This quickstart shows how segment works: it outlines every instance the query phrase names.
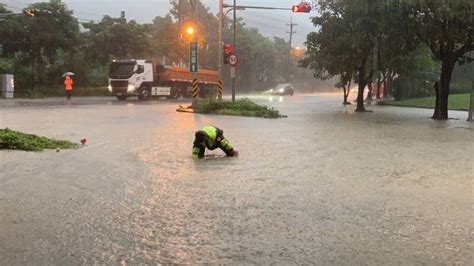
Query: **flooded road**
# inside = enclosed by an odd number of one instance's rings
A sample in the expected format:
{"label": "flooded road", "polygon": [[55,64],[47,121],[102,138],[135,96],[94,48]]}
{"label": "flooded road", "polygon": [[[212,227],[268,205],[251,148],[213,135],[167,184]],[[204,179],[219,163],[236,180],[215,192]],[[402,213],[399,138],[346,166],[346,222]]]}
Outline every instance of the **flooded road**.
{"label": "flooded road", "polygon": [[[252,264],[430,264],[471,264],[474,259],[474,125],[466,122],[467,112],[449,112],[453,120],[438,122],[428,119],[432,110],[371,106],[372,113],[355,114],[352,106],[342,107],[340,95],[296,95],[292,97],[252,97],[258,102],[273,106],[289,117],[277,120],[175,113],[176,103],[162,101],[120,103],[106,99],[89,104],[35,104],[26,104],[20,108],[0,108],[0,126],[52,137],[78,141],[85,136],[89,144],[77,150],[48,151],[37,153],[14,151],[0,151],[0,265],[35,264],[138,264],[175,263]],[[240,158],[213,157],[198,161],[191,158],[191,148],[195,130],[209,124],[218,125],[240,153]],[[210,152],[220,156],[221,150]]]}

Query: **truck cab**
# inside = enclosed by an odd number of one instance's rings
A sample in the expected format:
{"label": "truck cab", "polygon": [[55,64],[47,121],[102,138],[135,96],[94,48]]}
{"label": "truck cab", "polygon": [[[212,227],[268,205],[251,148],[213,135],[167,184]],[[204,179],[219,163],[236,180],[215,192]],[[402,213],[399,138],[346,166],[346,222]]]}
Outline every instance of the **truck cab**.
{"label": "truck cab", "polygon": [[152,94],[158,96],[170,96],[171,86],[160,86],[159,80],[156,72],[165,67],[163,66],[157,65],[151,60],[114,60],[109,67],[109,83],[108,90],[120,100],[124,100],[131,96],[137,96],[141,100],[146,100],[152,96]]}

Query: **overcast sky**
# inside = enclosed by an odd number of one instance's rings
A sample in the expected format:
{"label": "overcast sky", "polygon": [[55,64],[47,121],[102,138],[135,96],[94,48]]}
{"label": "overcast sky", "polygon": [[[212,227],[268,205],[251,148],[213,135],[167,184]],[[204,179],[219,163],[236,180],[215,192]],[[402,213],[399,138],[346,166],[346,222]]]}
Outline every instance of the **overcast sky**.
{"label": "overcast sky", "polygon": [[[163,16],[168,12],[170,7],[169,0],[63,0],[74,13],[77,18],[88,20],[100,20],[103,15],[120,16],[120,11],[125,10],[127,19],[134,19],[142,23],[150,23],[155,16]],[[291,19],[299,25],[293,27],[297,34],[293,34],[294,46],[302,46],[307,34],[314,29],[310,21],[311,16],[315,13],[306,14],[302,13],[295,14],[290,11],[254,10],[247,10],[243,11],[238,11],[237,15],[243,17],[246,24],[250,27],[258,28],[260,32],[267,36],[276,36],[288,39],[289,26],[287,26]],[[300,0],[237,0],[237,5],[253,5],[290,8],[292,4],[300,2]],[[0,0],[0,3],[5,3],[11,10],[18,11],[29,3],[36,2],[40,2],[40,0],[35,1],[27,0]],[[218,0],[200,0],[203,4],[211,9],[213,13],[217,13],[218,5]],[[233,0],[224,0],[224,3],[233,4]]]}

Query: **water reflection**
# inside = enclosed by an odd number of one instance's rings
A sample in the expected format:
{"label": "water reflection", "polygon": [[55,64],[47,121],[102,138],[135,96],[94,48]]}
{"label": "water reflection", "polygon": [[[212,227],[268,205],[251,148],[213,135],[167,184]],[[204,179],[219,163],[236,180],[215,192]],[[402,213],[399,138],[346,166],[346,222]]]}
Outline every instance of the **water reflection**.
{"label": "water reflection", "polygon": [[[275,99],[276,101],[275,96],[269,96],[268,99],[269,102],[273,102]],[[281,102],[279,103],[283,102],[284,98],[283,96],[278,96],[278,102]]]}

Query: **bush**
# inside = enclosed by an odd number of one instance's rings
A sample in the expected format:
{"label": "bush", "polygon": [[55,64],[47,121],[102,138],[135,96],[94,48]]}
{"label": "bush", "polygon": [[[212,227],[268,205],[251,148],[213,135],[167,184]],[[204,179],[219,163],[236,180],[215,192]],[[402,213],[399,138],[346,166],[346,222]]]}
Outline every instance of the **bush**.
{"label": "bush", "polygon": [[193,108],[196,113],[228,115],[237,116],[259,117],[268,118],[276,118],[287,117],[280,114],[279,111],[274,109],[274,108],[262,105],[259,105],[246,98],[231,102],[219,100],[209,99],[199,101]]}
{"label": "bush", "polygon": [[37,136],[32,134],[28,134],[12,130],[7,128],[5,129],[0,129],[0,150],[5,149],[14,150],[37,151],[41,151],[45,149],[54,149],[58,148],[67,149],[77,148],[78,145],[69,141],[63,140],[59,140],[51,139],[44,137]]}

